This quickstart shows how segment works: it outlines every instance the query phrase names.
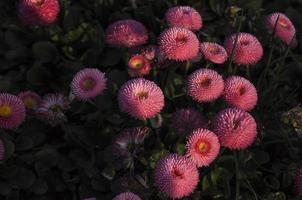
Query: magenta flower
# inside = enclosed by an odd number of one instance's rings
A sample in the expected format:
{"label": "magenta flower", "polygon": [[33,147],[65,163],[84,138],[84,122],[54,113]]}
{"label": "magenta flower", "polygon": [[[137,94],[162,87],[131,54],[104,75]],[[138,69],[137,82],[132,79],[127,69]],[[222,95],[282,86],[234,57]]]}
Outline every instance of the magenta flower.
{"label": "magenta flower", "polygon": [[176,129],[179,134],[184,135],[188,135],[194,129],[201,128],[205,128],[207,125],[207,121],[201,113],[196,110],[192,108],[186,108],[188,109],[183,108],[178,110],[173,114],[172,123],[173,127]]}
{"label": "magenta flower", "polygon": [[0,127],[6,129],[13,129],[18,127],[24,122],[26,115],[26,110],[24,104],[21,99],[14,95],[9,94],[5,93],[0,93]]}
{"label": "magenta flower", "polygon": [[145,56],[139,55],[133,55],[128,62],[128,72],[131,77],[141,77],[150,73],[151,68],[149,60],[144,57]]}
{"label": "magenta flower", "polygon": [[60,5],[58,0],[20,0],[19,2],[18,9],[18,13],[20,18],[25,24],[32,25],[38,25],[43,26],[48,25],[56,21],[60,11]]}
{"label": "magenta flower", "polygon": [[181,61],[191,60],[197,56],[199,48],[199,42],[197,36],[191,31],[185,28],[173,27],[174,28],[169,28],[163,31],[160,35],[158,39],[158,40],[160,51],[164,58],[172,60]]}
{"label": "magenta flower", "polygon": [[151,61],[155,59],[158,55],[158,47],[154,45],[150,45],[143,47],[140,51],[140,55],[144,56],[147,60]]}
{"label": "magenta flower", "polygon": [[223,96],[226,102],[230,105],[247,111],[251,110],[256,106],[257,102],[257,93],[256,89],[252,83],[246,79],[242,77],[238,76],[230,76],[225,82],[225,86],[223,94]]}
{"label": "magenta flower", "polygon": [[199,179],[199,174],[195,164],[188,158],[177,154],[170,154],[159,161],[156,166],[155,171],[155,182],[158,188],[161,192],[165,194],[169,197],[173,199],[179,199],[190,195],[194,191],[197,186]]}
{"label": "magenta flower", "polygon": [[123,84],[118,93],[118,99],[120,110],[127,113],[131,116],[138,119],[144,120],[153,117],[161,111],[164,105],[164,96],[162,91],[154,82],[141,78],[139,78],[130,80]]}
{"label": "magenta flower", "polygon": [[217,156],[218,156],[220,148],[220,144],[217,136],[212,132],[206,129],[195,129],[188,138],[188,140],[186,146],[187,151],[187,155],[197,166],[198,167],[207,166],[214,161]]}
{"label": "magenta flower", "polygon": [[18,97],[21,99],[25,106],[27,110],[35,110],[40,102],[41,101],[41,97],[36,93],[32,91],[26,91],[19,93]]}
{"label": "magenta flower", "polygon": [[106,88],[106,84],[107,80],[104,73],[94,68],[85,68],[78,72],[74,77],[71,83],[71,90],[75,97],[81,100],[85,101],[94,98],[102,93]]}
{"label": "magenta flower", "polygon": [[177,6],[169,9],[167,11],[165,15],[165,18],[168,23],[170,27],[180,27],[188,29],[194,31],[196,31],[202,28],[202,19],[200,15],[194,8],[187,6]]}
{"label": "magenta flower", "polygon": [[188,78],[187,85],[187,94],[193,98],[195,100],[201,103],[202,102],[210,102],[215,100],[220,97],[223,91],[224,87],[224,82],[222,76],[217,73],[216,71],[209,69],[203,69],[205,68],[194,71]]}
{"label": "magenta flower", "polygon": [[205,59],[217,64],[222,64],[227,60],[228,56],[226,50],[220,45],[216,43],[206,42],[202,42],[200,45],[200,50],[202,54],[205,58]]}
{"label": "magenta flower", "polygon": [[131,192],[126,192],[122,193],[113,198],[112,200],[141,200],[141,198],[135,194]]}
{"label": "magenta flower", "polygon": [[213,131],[218,137],[221,145],[230,149],[235,149],[240,150],[248,148],[254,141],[257,135],[257,126],[255,121],[253,117],[248,113],[242,110],[235,108],[229,108],[219,112],[216,116],[212,123]]}
{"label": "magenta flower", "polygon": [[68,99],[62,94],[48,94],[43,97],[43,98],[36,111],[36,113],[38,117],[39,118],[47,123],[48,123],[53,126],[60,124],[66,121],[67,121],[67,119],[64,113],[65,110],[69,109],[69,105],[70,103]]}
{"label": "magenta flower", "polygon": [[261,44],[256,37],[248,33],[239,33],[237,41],[235,48],[234,46],[236,41],[236,34],[234,34],[229,37],[225,40],[224,45],[229,56],[231,57],[232,52],[233,50],[233,54],[232,61],[237,64],[244,65],[254,64],[256,63],[262,58],[263,54],[263,49]]}
{"label": "magenta flower", "polygon": [[111,46],[118,47],[133,47],[145,44],[147,42],[148,38],[148,34],[146,29],[143,24],[135,20],[120,20],[113,23],[107,28],[106,33],[105,39],[107,44]]}
{"label": "magenta flower", "polygon": [[[294,26],[289,18],[285,15],[281,13],[275,12],[277,13],[273,13],[267,16],[266,21],[266,26],[269,32],[272,33],[274,30],[275,28],[275,34],[280,40],[284,42],[288,45],[290,45],[291,41],[293,44],[292,40],[295,41],[295,37],[296,31]],[[278,18],[278,23],[277,21]],[[276,29],[275,27],[276,24]],[[279,19],[278,17],[279,15]]]}

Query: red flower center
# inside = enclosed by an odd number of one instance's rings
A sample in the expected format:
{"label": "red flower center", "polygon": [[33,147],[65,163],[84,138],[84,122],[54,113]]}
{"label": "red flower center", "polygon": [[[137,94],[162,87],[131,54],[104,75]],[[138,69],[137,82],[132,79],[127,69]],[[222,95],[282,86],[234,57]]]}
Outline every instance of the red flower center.
{"label": "red flower center", "polygon": [[250,42],[246,40],[242,40],[244,41],[240,41],[239,44],[242,46],[248,46]]}
{"label": "red flower center", "polygon": [[281,27],[286,28],[288,28],[289,25],[286,19],[283,18],[279,18],[278,23]]}
{"label": "red flower center", "polygon": [[187,38],[183,35],[177,35],[176,39],[175,37],[176,42],[182,43],[186,43],[187,42]]}
{"label": "red flower center", "polygon": [[209,50],[210,53],[216,55],[220,53],[220,49],[215,47],[210,47]]}
{"label": "red flower center", "polygon": [[183,178],[183,174],[180,170],[175,167],[174,168],[172,173],[173,175],[173,177],[178,178]]}
{"label": "red flower center", "polygon": [[242,86],[239,90],[240,97],[241,96],[246,92],[246,89],[243,87]]}
{"label": "red flower center", "polygon": [[210,86],[212,81],[211,80],[210,78],[205,78],[205,79],[199,82],[199,85],[202,87],[209,87]]}
{"label": "red flower center", "polygon": [[32,3],[36,6],[41,6],[44,2],[46,0],[31,0]]}
{"label": "red flower center", "polygon": [[139,100],[143,100],[148,98],[148,92],[144,91],[141,91],[137,93],[136,96],[137,96]]}
{"label": "red flower center", "polygon": [[233,129],[236,130],[240,125],[241,124],[239,119],[235,119],[233,122]]}

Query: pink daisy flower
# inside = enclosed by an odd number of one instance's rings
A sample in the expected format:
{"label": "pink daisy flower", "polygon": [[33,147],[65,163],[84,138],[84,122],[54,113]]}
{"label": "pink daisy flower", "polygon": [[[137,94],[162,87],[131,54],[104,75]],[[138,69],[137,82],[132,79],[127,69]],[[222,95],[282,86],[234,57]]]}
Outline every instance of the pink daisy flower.
{"label": "pink daisy flower", "polygon": [[5,156],[5,148],[4,143],[2,139],[0,139],[0,162],[4,160]]}
{"label": "pink daisy flower", "polygon": [[131,192],[126,192],[122,193],[113,198],[112,200],[141,200],[141,198],[135,194]]}
{"label": "pink daisy flower", "polygon": [[163,31],[160,35],[158,40],[160,51],[164,58],[172,60],[183,61],[190,60],[196,57],[198,53],[199,47],[199,43],[198,39],[195,34],[191,31],[185,28],[173,27],[174,28],[169,28]]}
{"label": "pink daisy flower", "polygon": [[145,138],[148,134],[148,129],[143,127],[134,127],[136,128],[131,128],[125,129],[116,137],[112,145],[112,151],[114,156],[122,158],[127,158],[129,157],[131,153],[129,147],[129,146],[133,147],[142,144]]}
{"label": "pink daisy flower", "polygon": [[188,78],[187,85],[187,94],[193,98],[195,100],[201,103],[202,102],[210,102],[215,100],[220,97],[223,91],[224,87],[224,82],[222,76],[217,73],[216,71],[209,69],[203,69],[205,68],[194,71]]}
{"label": "pink daisy flower", "polygon": [[41,101],[41,97],[36,93],[32,91],[26,91],[19,93],[18,97],[22,100],[27,110],[35,110],[37,106],[40,102]]}
{"label": "pink daisy flower", "polygon": [[158,50],[157,46],[153,45],[149,45],[145,47],[143,47],[140,51],[140,55],[144,56],[144,57],[150,61],[154,60],[157,56],[158,52]]}
{"label": "pink daisy flower", "polygon": [[155,169],[155,182],[160,191],[168,196],[173,199],[179,199],[189,195],[194,191],[198,183],[199,179],[199,174],[195,164],[188,158],[177,154],[170,154],[159,161]]}
{"label": "pink daisy flower", "polygon": [[205,128],[207,125],[207,120],[203,117],[201,113],[196,110],[192,108],[186,108],[188,109],[183,108],[178,110],[173,114],[172,123],[173,127],[176,129],[179,134],[183,135],[187,135],[194,129],[201,128]]}
{"label": "pink daisy flower", "polygon": [[212,123],[213,127],[213,132],[217,134],[221,145],[230,149],[235,149],[240,150],[245,149],[251,145],[254,141],[257,135],[257,126],[255,121],[253,117],[248,113],[242,110],[235,108],[229,108],[219,112],[215,118]]}
{"label": "pink daisy flower", "polygon": [[85,101],[94,98],[102,93],[106,88],[106,82],[107,80],[104,73],[97,69],[93,68],[85,68],[78,72],[74,77],[71,83],[71,90],[74,95],[79,99]]}
{"label": "pink daisy flower", "polygon": [[205,58],[205,59],[217,64],[221,64],[225,62],[227,60],[228,56],[226,50],[220,45],[216,43],[206,42],[204,42],[200,44],[200,50],[202,54]]}
{"label": "pink daisy flower", "polygon": [[188,138],[188,140],[186,146],[187,151],[187,155],[197,166],[198,167],[207,166],[214,161],[217,156],[218,156],[220,148],[220,144],[217,136],[212,132],[206,129],[195,129]]}
{"label": "pink daisy flower", "polygon": [[297,173],[297,175],[295,181],[297,194],[300,196],[302,196],[302,168],[300,168]]}
{"label": "pink daisy flower", "polygon": [[131,116],[135,118],[144,120],[153,117],[161,111],[164,105],[164,96],[162,91],[154,82],[141,78],[139,78],[130,80],[123,84],[118,93],[118,101],[121,111],[128,113]]}
{"label": "pink daisy flower", "polygon": [[107,28],[106,33],[105,39],[107,43],[111,46],[120,47],[133,47],[145,44],[148,40],[148,36],[147,31],[143,24],[137,21],[133,20],[120,20],[113,23]]}
{"label": "pink daisy flower", "polygon": [[232,61],[237,64],[244,65],[254,64],[256,63],[262,58],[263,54],[263,49],[261,44],[256,37],[248,33],[239,33],[236,45],[236,47],[234,47],[236,39],[236,34],[234,34],[229,37],[225,40],[224,45],[229,56],[231,57],[232,51],[233,47],[234,48]]}
{"label": "pink daisy flower", "polygon": [[[275,34],[277,37],[288,45],[289,45],[295,36],[296,31],[294,26],[289,18],[285,15],[281,13],[275,12],[277,13],[273,13],[267,16],[266,21],[266,26],[269,32],[272,33],[274,30],[275,28]],[[277,20],[277,18],[278,19],[278,23]],[[276,29],[275,27],[276,24]],[[278,17],[279,15],[279,19]]]}
{"label": "pink daisy flower", "polygon": [[169,25],[169,26],[174,27],[180,27],[188,29],[194,31],[196,31],[202,28],[203,23],[202,22],[202,18],[198,12],[193,8],[188,6],[178,6],[168,9],[165,15],[165,18]]}
{"label": "pink daisy flower", "polygon": [[48,94],[43,97],[43,98],[36,111],[37,116],[42,120],[49,124],[53,126],[60,124],[66,121],[67,121],[67,119],[64,113],[65,110],[69,109],[69,105],[70,103],[68,99],[62,94]]}
{"label": "pink daisy flower", "polygon": [[18,127],[24,122],[26,114],[26,110],[24,104],[21,99],[14,95],[9,94],[5,93],[0,93],[0,127],[6,129],[13,129]]}
{"label": "pink daisy flower", "polygon": [[48,25],[56,21],[60,11],[60,5],[58,0],[20,0],[19,2],[18,9],[18,13],[20,18],[25,24],[32,25],[39,25],[43,26]]}
{"label": "pink daisy flower", "polygon": [[238,76],[230,76],[225,82],[225,86],[223,94],[223,96],[226,102],[230,105],[247,111],[251,110],[256,106],[257,102],[257,93],[256,89],[252,83],[246,79],[242,77]]}
{"label": "pink daisy flower", "polygon": [[128,62],[128,72],[131,77],[141,77],[150,73],[151,67],[148,59],[141,55],[133,55]]}

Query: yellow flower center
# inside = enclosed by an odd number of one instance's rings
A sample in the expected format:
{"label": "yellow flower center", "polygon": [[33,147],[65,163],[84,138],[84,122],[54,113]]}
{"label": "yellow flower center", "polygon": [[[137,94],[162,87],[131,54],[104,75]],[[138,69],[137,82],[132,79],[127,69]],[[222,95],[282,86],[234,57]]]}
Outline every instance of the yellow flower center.
{"label": "yellow flower center", "polygon": [[132,63],[133,68],[138,69],[140,69],[143,65],[143,61],[141,60],[134,60]]}
{"label": "yellow flower center", "polygon": [[54,112],[59,112],[61,110],[61,106],[57,104],[53,104],[55,105],[50,106],[50,109]]}
{"label": "yellow flower center", "polygon": [[282,18],[281,18],[278,20],[278,24],[282,27],[287,28],[288,27],[288,23],[286,19]]}
{"label": "yellow flower center", "polygon": [[0,117],[8,118],[9,117],[12,115],[12,111],[13,111],[11,107],[8,105],[2,105],[4,106],[0,106]]}
{"label": "yellow flower center", "polygon": [[35,102],[32,98],[28,97],[29,98],[24,99],[24,104],[27,109],[33,109],[36,103]]}
{"label": "yellow flower center", "polygon": [[95,81],[92,79],[87,79],[83,81],[82,85],[82,89],[86,90],[90,90],[94,88],[95,84]]}
{"label": "yellow flower center", "polygon": [[205,142],[200,142],[198,146],[198,149],[200,153],[204,153],[208,151],[208,144]]}

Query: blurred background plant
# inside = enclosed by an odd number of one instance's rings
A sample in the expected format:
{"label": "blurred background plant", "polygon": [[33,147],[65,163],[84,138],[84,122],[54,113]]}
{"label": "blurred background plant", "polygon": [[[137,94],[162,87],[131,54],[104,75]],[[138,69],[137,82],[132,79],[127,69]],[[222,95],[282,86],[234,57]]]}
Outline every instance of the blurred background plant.
{"label": "blurred background plant", "polygon": [[[127,190],[137,193],[143,199],[168,199],[157,192],[153,182],[153,170],[157,161],[170,152],[184,153],[185,138],[179,136],[171,125],[172,114],[179,108],[189,106],[201,111],[210,119],[225,106],[222,101],[205,104],[197,104],[185,95],[183,86],[188,74],[204,65],[216,70],[225,77],[234,74],[247,77],[257,87],[259,98],[257,107],[252,112],[258,124],[258,136],[254,146],[239,153],[239,163],[240,199],[279,200],[297,200],[302,198],[296,195],[293,187],[297,169],[301,164],[302,151],[301,126],[301,107],[302,89],[301,85],[302,75],[302,37],[301,33],[302,21],[302,0],[267,1],[257,0],[170,0],[166,1],[154,0],[127,1],[113,0],[60,0],[61,11],[58,22],[46,27],[30,27],[23,25],[17,16],[17,1],[0,1],[1,28],[0,33],[0,91],[16,94],[24,90],[33,90],[42,95],[51,92],[61,92],[68,95],[70,83],[75,73],[84,67],[98,68],[105,73],[108,79],[108,88],[103,95],[96,98],[93,102],[74,102],[67,114],[68,122],[60,126],[51,127],[38,121],[30,119],[16,131],[1,131],[0,136],[5,145],[5,159],[0,166],[0,199],[44,200],[53,199],[81,199],[94,196],[98,199],[111,199],[120,192]],[[222,43],[227,36],[238,31],[251,33],[260,40],[264,48],[264,58],[258,63],[250,67],[248,73],[242,68],[226,64],[216,66],[205,61],[189,64],[171,62],[169,67],[152,69],[149,75],[161,86],[166,98],[166,105],[161,115],[156,119],[145,121],[135,120],[119,112],[116,97],[117,91],[128,78],[127,65],[130,55],[122,49],[109,48],[104,41],[104,31],[108,25],[117,20],[133,18],[144,24],[149,32],[149,44],[156,44],[157,36],[166,26],[163,15],[167,9],[176,5],[190,5],[202,14],[204,26],[197,34],[200,41],[209,41]],[[194,193],[185,199],[223,200],[235,199],[235,167],[231,151],[223,148],[218,158],[210,166],[201,169],[200,182]],[[136,126],[146,126],[150,128],[148,135],[128,163],[118,162],[111,156],[110,144],[123,129]],[[264,16],[276,11],[285,13],[293,22],[297,30],[298,47],[290,48],[283,44],[264,29]],[[130,152],[134,147],[129,145]]]}

